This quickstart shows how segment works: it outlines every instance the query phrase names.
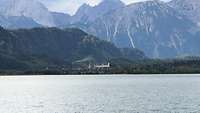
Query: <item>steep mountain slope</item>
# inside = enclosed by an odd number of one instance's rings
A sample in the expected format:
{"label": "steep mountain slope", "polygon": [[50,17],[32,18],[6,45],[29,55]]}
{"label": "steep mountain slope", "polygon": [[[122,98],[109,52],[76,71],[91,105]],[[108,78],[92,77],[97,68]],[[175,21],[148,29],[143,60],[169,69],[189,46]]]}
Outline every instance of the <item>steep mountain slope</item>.
{"label": "steep mountain slope", "polygon": [[53,17],[46,7],[42,4],[36,0],[0,0],[0,13],[1,15],[10,16],[22,16],[26,17],[31,18],[38,23],[45,26],[55,26],[53,19]]}
{"label": "steep mountain slope", "polygon": [[4,16],[0,15],[0,25],[6,28],[12,29],[23,28],[30,28],[35,27],[39,27],[42,25],[40,25],[34,21],[30,18],[29,18],[22,16],[18,17],[20,16]]}
{"label": "steep mountain slope", "polygon": [[200,26],[200,1],[198,0],[173,0],[168,4],[171,6],[181,13],[188,17],[189,18]]}
{"label": "steep mountain slope", "polygon": [[82,23],[86,24],[92,22],[97,18],[100,17],[105,14],[111,11],[125,6],[124,3],[119,0],[103,0],[101,3],[96,6],[92,7],[87,4],[83,4],[78,10],[74,16],[72,17],[72,21],[70,22],[75,23]]}
{"label": "steep mountain slope", "polygon": [[194,55],[199,54],[199,50],[196,48],[199,48],[197,41],[199,37],[195,37],[196,30],[198,29],[194,23],[181,14],[180,14],[166,4],[157,0],[153,1],[150,1],[137,3],[129,5],[125,7],[106,14],[100,18],[97,19],[87,27],[81,27],[86,31],[103,39],[114,43],[118,47],[122,47],[137,48],[145,52],[148,56],[156,58],[165,58],[174,57],[185,54]]}
{"label": "steep mountain slope", "polygon": [[113,45],[107,42],[99,40],[97,38],[87,34],[79,29],[65,29],[63,30],[55,28],[40,28],[28,29],[10,30],[6,30],[0,27],[0,58],[3,54],[2,60],[14,59],[13,62],[23,62],[33,65],[35,61],[36,63],[47,62],[44,64],[51,64],[56,63],[61,65],[68,64],[68,65],[74,62],[84,60],[82,59],[92,58],[96,62],[104,62],[110,59],[119,57],[131,59],[141,59],[146,58],[144,54],[138,50],[132,50],[124,49],[123,51],[117,48]]}
{"label": "steep mountain slope", "polygon": [[67,14],[54,12],[51,12],[51,13],[53,17],[54,22],[57,28],[58,27],[62,27],[67,25],[70,24],[70,20],[71,16]]}

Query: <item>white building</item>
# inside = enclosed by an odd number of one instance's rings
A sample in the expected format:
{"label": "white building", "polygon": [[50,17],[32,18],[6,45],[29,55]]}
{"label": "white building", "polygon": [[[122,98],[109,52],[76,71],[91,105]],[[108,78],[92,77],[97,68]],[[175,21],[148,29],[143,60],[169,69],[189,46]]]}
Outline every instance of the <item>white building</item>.
{"label": "white building", "polygon": [[108,61],[108,64],[95,65],[93,66],[96,68],[110,68],[110,63]]}

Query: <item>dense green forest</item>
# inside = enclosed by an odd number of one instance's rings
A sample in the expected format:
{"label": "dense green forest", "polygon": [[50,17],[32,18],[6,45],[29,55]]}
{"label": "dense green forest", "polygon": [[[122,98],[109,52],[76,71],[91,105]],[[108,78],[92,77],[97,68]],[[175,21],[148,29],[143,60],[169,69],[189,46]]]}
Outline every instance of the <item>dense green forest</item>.
{"label": "dense green forest", "polygon": [[0,71],[3,73],[15,73],[19,71],[24,72],[34,70],[34,71],[43,70],[58,70],[62,68],[69,70],[75,65],[73,64],[78,64],[81,68],[89,62],[96,63],[102,63],[114,58],[122,58],[134,60],[139,59],[145,59],[146,57],[144,53],[139,50],[135,49],[130,49],[126,48],[120,49],[116,47],[112,44],[108,42],[101,40],[78,29],[74,28],[59,29],[57,28],[38,28],[26,29],[8,30],[0,27]]}
{"label": "dense green forest", "polygon": [[[167,59],[163,60],[157,59],[148,59],[142,51],[135,49],[126,49],[128,48],[119,49],[109,42],[103,41],[78,29],[70,28],[66,29],[50,28],[37,28],[29,29],[7,30],[0,27],[0,75],[8,74],[12,75],[19,74],[79,74],[144,74],[177,73],[200,73],[200,57],[187,57],[175,59]],[[94,65],[107,64],[109,61],[110,65],[108,68],[98,68]]]}
{"label": "dense green forest", "polygon": [[112,61],[113,63],[113,68],[111,68],[110,72],[117,73],[137,74],[185,74],[189,73],[191,74],[200,73],[200,59],[195,57],[196,58],[191,57],[193,58],[175,59],[166,59],[164,60],[156,59],[140,60],[136,61],[122,60],[116,59]]}
{"label": "dense green forest", "polygon": [[39,69],[35,68],[23,70],[17,69],[19,70],[1,70],[1,74],[8,74],[13,75],[17,74],[24,75],[32,75],[45,74],[43,75],[49,74],[47,75],[59,74],[63,75],[64,74],[75,74],[73,75],[80,74],[195,74],[200,73],[200,59],[173,59],[164,60],[154,59],[138,60],[132,61],[134,60],[120,59],[112,59],[111,61],[110,59],[111,67],[109,68],[95,68],[89,69],[88,67],[88,63],[84,64],[84,63],[78,65],[79,67],[73,65],[75,64],[67,65],[57,66],[45,68],[41,68]]}

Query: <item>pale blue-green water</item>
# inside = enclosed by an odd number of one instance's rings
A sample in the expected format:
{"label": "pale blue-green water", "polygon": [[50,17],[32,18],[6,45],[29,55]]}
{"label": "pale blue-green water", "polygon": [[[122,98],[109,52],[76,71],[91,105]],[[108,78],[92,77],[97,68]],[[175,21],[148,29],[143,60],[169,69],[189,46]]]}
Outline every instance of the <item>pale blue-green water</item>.
{"label": "pale blue-green water", "polygon": [[123,75],[119,76],[40,76],[18,77],[0,77],[0,113],[200,113],[200,76],[196,75],[173,76],[173,75],[168,76],[164,75],[140,76],[130,76]]}

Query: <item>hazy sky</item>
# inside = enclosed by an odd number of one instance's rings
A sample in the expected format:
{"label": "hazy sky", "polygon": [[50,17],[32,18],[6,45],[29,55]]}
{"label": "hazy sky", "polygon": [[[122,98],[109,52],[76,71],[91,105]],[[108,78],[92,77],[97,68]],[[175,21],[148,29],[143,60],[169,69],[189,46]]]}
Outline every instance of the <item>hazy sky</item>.
{"label": "hazy sky", "polygon": [[[49,10],[59,12],[67,13],[71,14],[71,15],[75,13],[79,6],[83,4],[83,3],[87,3],[93,6],[98,4],[101,0],[38,0],[44,3],[49,9]],[[144,0],[120,0],[122,1],[127,4],[128,4],[141,1],[146,1]],[[162,0],[165,1],[170,1],[168,0]]]}

